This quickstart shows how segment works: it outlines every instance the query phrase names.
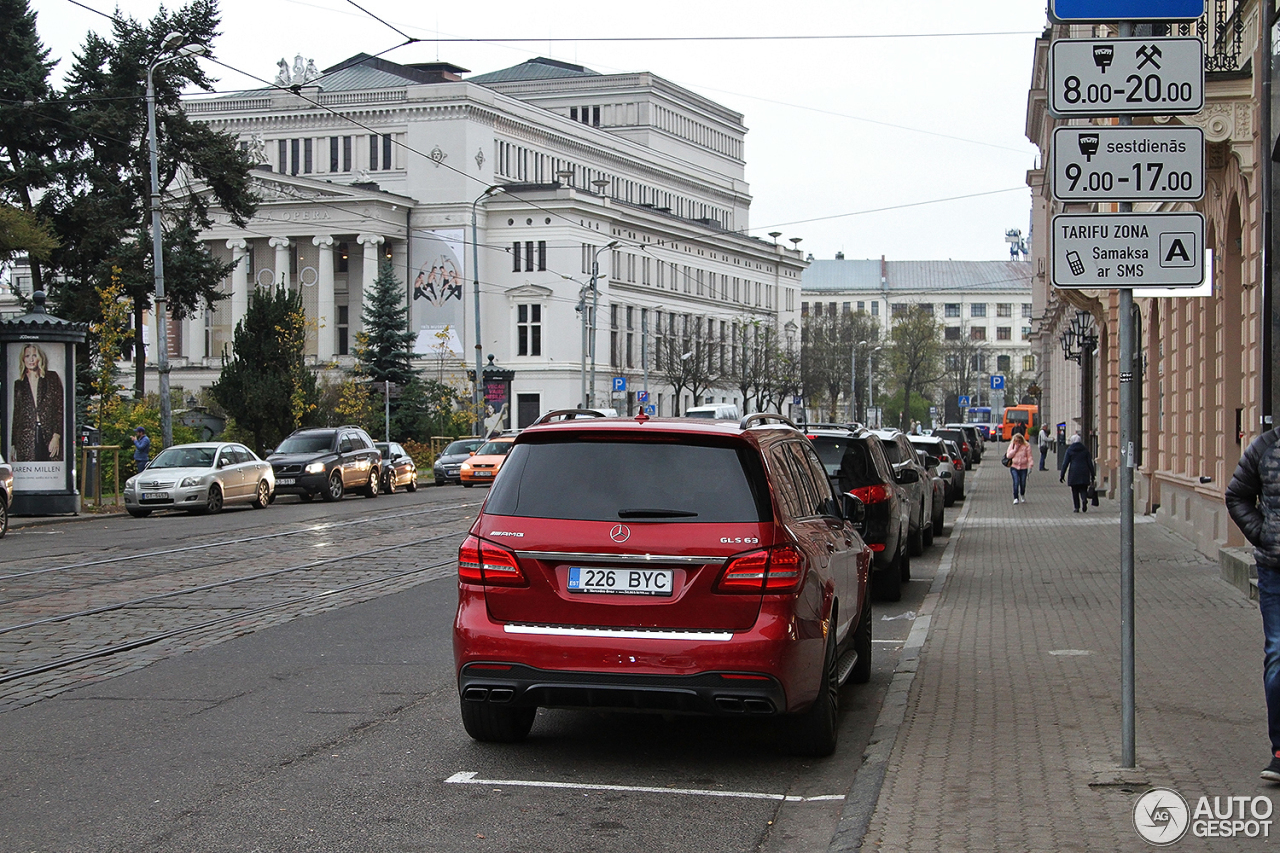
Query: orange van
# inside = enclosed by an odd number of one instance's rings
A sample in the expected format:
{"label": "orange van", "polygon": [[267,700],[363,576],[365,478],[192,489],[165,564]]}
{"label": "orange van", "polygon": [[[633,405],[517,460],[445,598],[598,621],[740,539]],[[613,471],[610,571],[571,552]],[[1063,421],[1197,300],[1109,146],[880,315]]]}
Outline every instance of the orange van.
{"label": "orange van", "polygon": [[1026,428],[1024,434],[1029,441],[1039,427],[1038,405],[1018,405],[1004,409],[1003,421],[1001,427],[1001,438],[1005,441],[1010,441],[1015,427],[1021,426]]}

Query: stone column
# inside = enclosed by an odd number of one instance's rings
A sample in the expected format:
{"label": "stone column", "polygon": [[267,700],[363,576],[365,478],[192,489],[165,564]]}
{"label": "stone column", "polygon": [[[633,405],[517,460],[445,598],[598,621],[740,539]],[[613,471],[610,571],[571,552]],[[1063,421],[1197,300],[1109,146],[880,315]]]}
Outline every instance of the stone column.
{"label": "stone column", "polygon": [[232,250],[232,259],[235,265],[231,273],[231,297],[230,302],[231,316],[228,324],[232,329],[247,314],[249,289],[247,256],[248,252],[248,243],[245,239],[236,238],[227,241],[227,247]]}
{"label": "stone column", "polygon": [[359,234],[356,241],[363,246],[360,302],[349,300],[349,327],[353,342],[357,331],[363,330],[362,317],[364,301],[373,290],[381,255],[379,247],[384,241],[384,236],[371,234]]}
{"label": "stone column", "polygon": [[273,274],[273,287],[289,290],[290,272],[290,258],[289,249],[291,244],[287,237],[274,237],[269,240],[269,245],[275,250]]}
{"label": "stone column", "polygon": [[317,361],[322,364],[333,359],[336,351],[336,314],[334,288],[334,238],[330,235],[319,235],[312,238],[312,243],[318,247],[317,316]]}

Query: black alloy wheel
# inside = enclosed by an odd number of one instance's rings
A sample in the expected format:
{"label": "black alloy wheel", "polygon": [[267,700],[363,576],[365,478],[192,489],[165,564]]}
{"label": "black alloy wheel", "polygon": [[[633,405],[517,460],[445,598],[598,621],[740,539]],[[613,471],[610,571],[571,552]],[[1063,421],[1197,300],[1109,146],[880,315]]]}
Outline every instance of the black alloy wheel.
{"label": "black alloy wheel", "polygon": [[[839,671],[834,627],[828,633],[822,677],[818,696],[809,709],[790,719],[789,745],[791,754],[809,757],[827,757],[835,751],[838,739],[839,685]],[[830,625],[835,626],[835,615],[833,611]]]}

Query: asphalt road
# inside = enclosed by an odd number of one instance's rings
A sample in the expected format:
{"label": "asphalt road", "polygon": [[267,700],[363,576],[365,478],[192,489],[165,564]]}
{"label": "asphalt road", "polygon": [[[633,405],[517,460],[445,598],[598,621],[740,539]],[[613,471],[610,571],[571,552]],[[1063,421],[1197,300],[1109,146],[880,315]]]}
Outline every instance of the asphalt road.
{"label": "asphalt road", "polygon": [[764,722],[542,710],[528,742],[510,747],[474,743],[460,725],[451,653],[456,549],[485,492],[454,487],[326,504],[283,498],[267,510],[229,510],[215,517],[98,518],[15,528],[0,544],[0,848],[6,851],[687,851],[826,851],[840,820],[911,619],[932,579],[947,536],[913,561],[913,578],[900,603],[876,605],[873,682],[843,689],[840,749],[831,759],[805,761],[784,754],[774,726]]}

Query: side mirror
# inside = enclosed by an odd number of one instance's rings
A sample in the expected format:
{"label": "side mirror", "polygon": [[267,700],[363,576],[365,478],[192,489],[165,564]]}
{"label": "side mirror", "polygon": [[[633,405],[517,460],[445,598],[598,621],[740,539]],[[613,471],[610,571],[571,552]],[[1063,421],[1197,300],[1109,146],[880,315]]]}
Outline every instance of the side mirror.
{"label": "side mirror", "polygon": [[353,449],[353,445],[348,441],[343,441],[340,445],[339,452],[344,453],[350,453]]}
{"label": "side mirror", "polygon": [[905,468],[900,471],[898,478],[898,482],[902,484],[910,484],[919,482],[919,473],[913,468]]}
{"label": "side mirror", "polygon": [[853,524],[863,533],[865,527],[865,506],[862,500],[849,493],[842,493],[840,497],[841,512],[845,520]]}
{"label": "side mirror", "polygon": [[468,455],[473,457],[476,455],[476,451],[470,451]]}

